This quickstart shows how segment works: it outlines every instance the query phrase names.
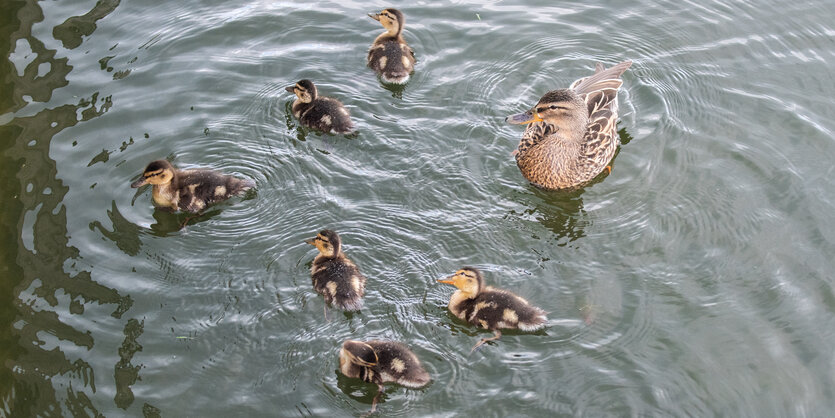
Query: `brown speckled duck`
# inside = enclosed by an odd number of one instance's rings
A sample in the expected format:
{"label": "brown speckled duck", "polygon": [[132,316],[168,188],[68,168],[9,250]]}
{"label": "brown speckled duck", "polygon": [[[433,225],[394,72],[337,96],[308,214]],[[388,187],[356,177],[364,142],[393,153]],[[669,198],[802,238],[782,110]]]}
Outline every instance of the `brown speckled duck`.
{"label": "brown speckled duck", "polygon": [[212,204],[242,193],[254,187],[254,181],[247,179],[242,179],[205,169],[179,170],[166,160],[157,160],[148,164],[140,178],[131,184],[134,189],[147,184],[153,184],[152,200],[156,206],[176,211],[182,211],[195,213],[200,211]]}
{"label": "brown speckled duck", "polygon": [[375,340],[365,342],[346,339],[339,353],[339,371],[349,378],[359,378],[364,381],[376,384],[378,388],[378,394],[373,398],[371,413],[375,412],[377,402],[384,389],[383,383],[396,383],[411,388],[419,388],[424,386],[430,381],[430,377],[415,354],[406,346],[400,342]]}
{"label": "brown speckled duck", "polygon": [[505,119],[511,124],[530,124],[526,129],[514,154],[519,168],[526,179],[538,187],[555,190],[577,188],[592,180],[605,169],[612,169],[608,165],[614,156],[620,141],[616,127],[618,115],[617,93],[622,84],[620,77],[631,65],[631,61],[626,61],[607,69],[598,63],[594,75],[577,80],[566,89],[553,90],[545,94],[533,108],[525,113],[510,116]]}
{"label": "brown speckled duck", "polygon": [[415,61],[414,52],[405,41],[401,35],[405,24],[405,17],[401,11],[393,8],[388,8],[376,14],[369,14],[370,17],[380,22],[386,31],[378,36],[373,43],[368,53],[367,61],[369,66],[387,83],[402,84],[406,83],[414,69]]}
{"label": "brown speckled duck", "polygon": [[438,282],[455,285],[458,289],[453,293],[448,306],[449,310],[459,318],[472,324],[494,332],[494,336],[490,338],[483,338],[472,348],[471,352],[488,341],[499,339],[501,335],[501,329],[519,329],[525,331],[535,331],[544,327],[547,319],[543,310],[532,305],[526,300],[508,291],[491,287],[486,287],[481,273],[478,269],[471,267],[465,267],[457,271],[453,276]]}
{"label": "brown speckled duck", "polygon": [[292,106],[293,115],[299,120],[302,125],[327,133],[344,134],[352,133],[354,126],[348,111],[339,100],[332,98],[318,95],[318,90],[312,81],[304,79],[297,82],[294,86],[286,87],[286,91],[296,94],[296,99]]}
{"label": "brown speckled duck", "polygon": [[319,250],[319,254],[314,258],[311,270],[312,281],[315,290],[324,297],[326,304],[324,313],[327,317],[327,305],[332,304],[344,310],[353,311],[362,309],[366,279],[360,272],[358,267],[342,253],[340,238],[336,232],[329,230],[322,230],[312,239],[305,242],[313,245]]}

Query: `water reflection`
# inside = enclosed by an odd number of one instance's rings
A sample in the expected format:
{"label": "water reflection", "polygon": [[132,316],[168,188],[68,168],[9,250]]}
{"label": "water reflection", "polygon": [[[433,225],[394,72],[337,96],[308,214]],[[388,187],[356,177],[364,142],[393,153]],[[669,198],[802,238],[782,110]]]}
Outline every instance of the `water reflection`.
{"label": "water reflection", "polygon": [[53,28],[53,36],[62,42],[64,48],[73,49],[81,45],[83,36],[89,36],[96,30],[96,21],[105,17],[115,10],[120,3],[120,0],[99,0],[95,6],[87,13],[81,16],[74,16],[69,18],[61,24]]}
{"label": "water reflection", "polygon": [[380,79],[380,83],[382,87],[392,93],[391,97],[398,99],[402,99],[403,94],[406,89],[407,84],[402,84],[386,83],[381,81]]}
{"label": "water reflection", "polygon": [[192,225],[209,220],[221,213],[221,209],[218,205],[201,213],[196,214],[177,212],[177,213],[161,209],[155,209],[153,215],[156,222],[150,226],[153,236],[165,237],[181,230],[189,225]]}
{"label": "water reflection", "polygon": [[582,195],[585,189],[561,192],[545,191],[530,185],[529,189],[538,199],[534,204],[523,212],[524,217],[533,217],[544,227],[553,233],[555,238],[562,246],[585,236],[584,230],[588,221],[584,215]]}
{"label": "water reflection", "polygon": [[139,239],[140,228],[138,226],[124,218],[119,211],[114,201],[112,201],[112,208],[106,212],[110,219],[113,230],[111,231],[107,230],[99,221],[94,221],[90,223],[90,230],[98,229],[101,234],[106,238],[114,242],[120,250],[129,255],[134,256],[138,254],[142,243]]}
{"label": "water reflection", "polygon": [[[132,306],[132,299],[94,281],[90,272],[79,267],[80,251],[69,243],[66,207],[63,200],[69,189],[58,177],[56,162],[49,157],[51,140],[61,131],[105,114],[112,104],[110,97],[100,98],[98,91],[74,104],[67,104],[42,110],[31,116],[16,117],[0,128],[0,135],[5,139],[1,153],[4,205],[1,230],[4,237],[3,265],[6,269],[2,295],[8,295],[5,303],[0,303],[0,326],[12,332],[2,334],[2,359],[5,366],[0,372],[0,391],[6,411],[13,416],[66,415],[80,416],[99,414],[87,394],[96,392],[94,370],[85,360],[68,358],[68,344],[82,348],[81,352],[88,352],[96,345],[90,331],[77,329],[68,323],[69,315],[84,315],[85,306],[112,306],[112,318],[120,319]],[[31,101],[46,102],[51,99],[53,91],[68,84],[67,76],[72,69],[67,58],[55,58],[57,51],[47,49],[32,33],[33,25],[44,20],[43,12],[36,1],[14,2],[1,19],[2,39],[9,39],[7,68],[19,69],[6,75],[2,90],[11,93],[3,99],[1,114],[12,114],[22,109]],[[116,366],[116,405],[125,409],[134,400],[129,387],[136,381],[138,368],[130,363],[133,354],[140,349],[135,339],[142,331],[141,323],[131,318],[125,327],[126,338],[119,355],[121,359]],[[54,29],[53,34],[68,48],[75,48],[96,29],[95,22],[111,13],[120,2],[102,0],[85,15],[70,18]],[[139,248],[138,233],[130,227],[115,207],[108,213],[114,224],[112,233],[91,223],[127,253],[137,253]],[[58,387],[65,387],[66,393],[60,393]]]}

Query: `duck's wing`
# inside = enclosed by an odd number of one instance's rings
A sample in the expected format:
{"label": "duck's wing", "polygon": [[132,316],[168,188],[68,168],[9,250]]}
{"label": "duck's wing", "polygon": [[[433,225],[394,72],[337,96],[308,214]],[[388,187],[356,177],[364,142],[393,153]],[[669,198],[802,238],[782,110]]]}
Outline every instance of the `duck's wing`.
{"label": "duck's wing", "polygon": [[575,82],[572,87],[578,94],[583,95],[589,111],[589,121],[585,137],[583,154],[597,163],[606,164],[612,156],[612,141],[618,142],[616,127],[618,115],[617,93],[623,82],[619,77],[631,66],[632,61],[626,61],[605,70],[601,64],[597,64],[595,74]]}

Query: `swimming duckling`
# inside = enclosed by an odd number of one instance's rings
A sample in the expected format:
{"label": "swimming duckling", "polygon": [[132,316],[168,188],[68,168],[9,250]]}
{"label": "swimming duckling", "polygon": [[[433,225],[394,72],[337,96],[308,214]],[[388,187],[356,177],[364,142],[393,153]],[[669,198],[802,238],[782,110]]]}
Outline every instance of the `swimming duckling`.
{"label": "swimming duckling", "polygon": [[378,394],[373,398],[371,413],[375,411],[378,400],[384,390],[383,384],[392,382],[411,388],[419,388],[424,386],[430,381],[430,377],[415,354],[406,346],[400,342],[374,340],[365,342],[346,339],[339,353],[339,371],[349,378],[359,378],[363,381],[378,384]]}
{"label": "swimming duckling", "polygon": [[242,193],[254,187],[256,183],[249,179],[241,179],[206,169],[178,170],[169,162],[165,160],[157,160],[148,164],[143,173],[141,178],[131,184],[131,188],[137,188],[147,184],[153,184],[152,200],[156,206],[169,209],[175,211],[198,212],[212,204]]}
{"label": "swimming duckling", "polygon": [[368,16],[380,22],[386,31],[377,37],[370,48],[367,59],[368,66],[381,76],[382,80],[389,83],[402,84],[406,83],[414,69],[415,60],[414,53],[402,37],[402,33],[405,23],[405,17],[401,11],[391,8],[387,8],[377,14],[369,14]]}
{"label": "swimming duckling", "polygon": [[339,100],[332,98],[318,95],[318,90],[312,81],[304,79],[297,82],[294,86],[286,87],[286,91],[294,93],[297,97],[292,106],[293,115],[298,119],[302,125],[327,133],[344,134],[352,133],[354,126],[348,111]]}
{"label": "swimming duckling", "polygon": [[366,278],[359,272],[359,268],[343,254],[341,247],[341,241],[336,232],[329,230],[321,230],[316,237],[305,242],[316,247],[320,253],[314,258],[311,270],[312,281],[315,290],[325,298],[325,314],[327,318],[327,304],[334,304],[341,309],[351,311],[362,309]]}
{"label": "swimming duckling", "polygon": [[524,299],[508,291],[491,287],[485,287],[482,275],[478,269],[471,267],[464,267],[448,278],[438,282],[455,285],[458,289],[453,293],[448,306],[449,310],[459,318],[482,328],[492,330],[495,336],[489,338],[483,338],[472,348],[471,352],[487,341],[495,340],[501,337],[501,329],[520,329],[524,331],[533,331],[543,328],[547,320],[545,313],[542,309],[531,305]]}
{"label": "swimming duckling", "polygon": [[611,170],[610,162],[614,156],[620,141],[616,126],[618,115],[617,93],[623,82],[619,77],[632,65],[631,61],[626,61],[607,69],[598,63],[594,75],[577,80],[567,89],[554,90],[545,94],[533,108],[525,113],[509,116],[505,120],[513,124],[530,124],[526,129],[514,154],[518,166],[525,178],[536,186],[547,189],[569,189],[578,187],[592,180],[605,169]]}

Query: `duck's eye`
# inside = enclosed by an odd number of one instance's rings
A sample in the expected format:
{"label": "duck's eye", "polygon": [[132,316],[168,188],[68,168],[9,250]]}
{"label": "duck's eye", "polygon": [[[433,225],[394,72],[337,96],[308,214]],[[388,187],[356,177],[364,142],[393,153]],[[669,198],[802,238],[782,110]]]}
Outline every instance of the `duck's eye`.
{"label": "duck's eye", "polygon": [[559,107],[555,105],[552,105],[548,107],[551,109],[556,109]]}

